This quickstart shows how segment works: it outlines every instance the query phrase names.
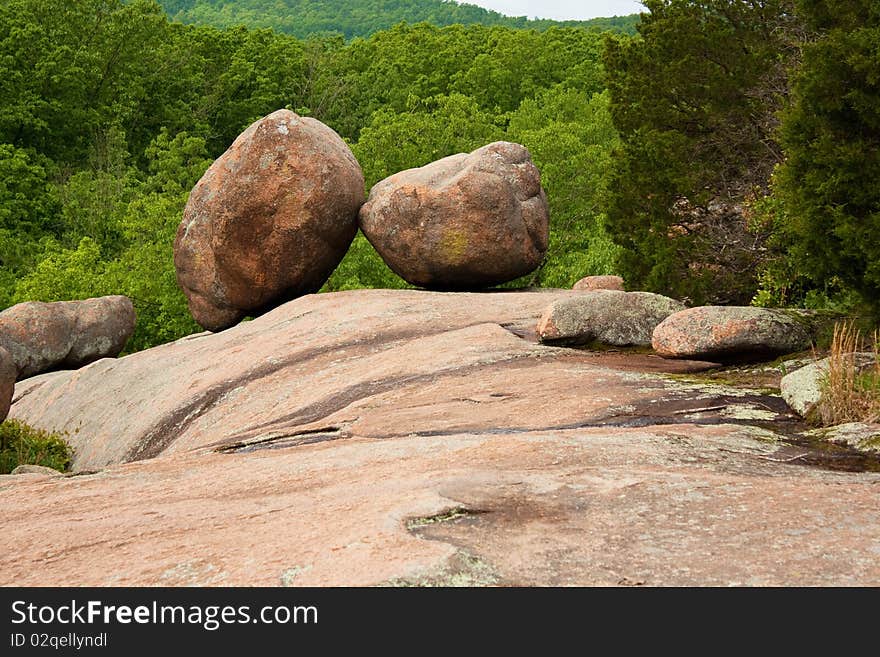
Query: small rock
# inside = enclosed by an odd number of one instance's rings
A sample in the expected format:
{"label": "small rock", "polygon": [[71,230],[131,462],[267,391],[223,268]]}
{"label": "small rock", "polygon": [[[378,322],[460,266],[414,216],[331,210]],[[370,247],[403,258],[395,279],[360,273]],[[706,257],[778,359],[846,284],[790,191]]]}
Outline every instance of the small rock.
{"label": "small rock", "polygon": [[808,435],[818,437],[836,444],[844,445],[863,452],[880,453],[880,424],[860,423],[856,422],[843,424],[831,427],[809,431]]}
{"label": "small rock", "polygon": [[595,342],[615,346],[650,346],[652,333],[657,325],[670,315],[686,308],[682,303],[664,296],[646,292],[627,292],[608,290],[595,290],[584,294],[557,300],[546,309],[539,322],[537,330],[542,343],[585,344]]}
{"label": "small rock", "polygon": [[705,306],[686,309],[670,316],[657,326],[653,334],[652,344],[657,353],[666,358],[683,358],[713,361],[722,363],[756,361],[805,350],[810,347],[812,340],[810,314],[791,310],[781,310],[752,307],[722,306]]}
{"label": "small rock", "polygon": [[[780,384],[782,397],[793,410],[803,417],[807,417],[812,411],[821,398],[823,381],[828,374],[830,358],[826,358],[806,365],[785,375],[781,380]],[[853,360],[857,370],[866,369],[876,362],[873,354],[864,352],[853,354]]]}
{"label": "small rock", "polygon": [[422,167],[398,173],[376,184],[359,214],[360,227],[367,238],[392,270],[413,285],[440,290],[478,289],[506,282],[529,273],[540,265],[549,245],[549,211],[539,172],[525,147],[510,142],[495,142],[467,154],[453,155]]}
{"label": "small rock", "polygon": [[15,305],[0,313],[0,345],[8,351],[17,369],[17,381],[54,369],[76,369],[101,358],[118,356],[135,329],[136,316],[132,302],[125,296],[109,296],[78,301],[56,302],[27,302]]}
{"label": "small rock", "polygon": [[232,326],[249,314],[260,314],[293,298],[318,291],[344,256],[357,231],[357,213],[364,200],[364,174],[350,149],[337,133],[316,119],[300,116],[288,110],[279,110],[252,124],[210,168],[192,190],[175,242],[174,256],[178,282],[185,293],[194,319],[203,327],[215,332]]}
{"label": "small rock", "polygon": [[10,474],[15,475],[31,475],[36,474],[53,477],[62,476],[62,473],[55,469],[43,466],[30,464],[23,464],[25,465],[20,465],[13,469]]}
{"label": "small rock", "polygon": [[0,424],[6,419],[10,408],[14,392],[14,388],[17,375],[17,368],[11,355],[6,349],[0,347]]}
{"label": "small rock", "polygon": [[607,275],[605,276],[588,276],[575,283],[572,289],[577,290],[589,291],[596,290],[607,290],[624,291],[624,278],[617,276]]}

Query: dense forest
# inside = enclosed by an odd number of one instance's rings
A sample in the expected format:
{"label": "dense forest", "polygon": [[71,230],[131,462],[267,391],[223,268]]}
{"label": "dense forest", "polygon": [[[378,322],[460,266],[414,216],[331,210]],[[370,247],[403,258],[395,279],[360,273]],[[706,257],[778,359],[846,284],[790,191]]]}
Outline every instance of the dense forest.
{"label": "dense forest", "polygon": [[545,29],[551,27],[580,27],[634,34],[639,15],[591,19],[586,21],[558,21],[543,19],[531,20],[526,17],[510,17],[475,5],[444,0],[160,0],[160,4],[173,19],[184,23],[207,25],[223,28],[241,25],[253,28],[268,28],[302,38],[321,33],[339,32],[349,39],[358,36],[365,37],[403,21],[410,23],[427,22],[439,26],[478,24],[516,28]]}
{"label": "dense forest", "polygon": [[[568,286],[586,274],[624,274],[630,286],[664,292],[690,301],[878,309],[880,287],[880,6],[872,0],[648,0],[636,36],[561,25],[529,30],[501,25],[398,24],[365,37],[345,39],[346,27],[302,38],[268,29],[190,25],[172,20],[153,0],[5,0],[0,12],[0,308],[24,300],[58,300],[122,293],[133,298],[140,319],[130,349],[142,349],[196,331],[176,282],[170,247],[189,191],[211,162],[253,121],[283,106],[322,120],[347,139],[364,170],[368,187],[389,174],[502,138],[525,144],[540,169],[551,206],[551,247],[543,267],[511,285]],[[360,236],[324,289],[404,286]],[[442,5],[454,11],[454,3],[363,3],[359,6]],[[206,3],[163,3],[173,15]],[[240,2],[241,6],[292,4]]]}

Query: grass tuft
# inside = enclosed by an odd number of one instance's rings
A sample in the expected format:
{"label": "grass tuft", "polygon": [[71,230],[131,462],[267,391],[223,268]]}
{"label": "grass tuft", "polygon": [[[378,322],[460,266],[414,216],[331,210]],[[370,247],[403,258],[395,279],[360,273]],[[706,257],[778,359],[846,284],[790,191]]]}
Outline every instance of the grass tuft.
{"label": "grass tuft", "polygon": [[[830,351],[828,371],[822,387],[822,397],[814,412],[817,421],[823,426],[831,426],[848,422],[880,422],[880,331],[875,331],[871,340],[864,339],[861,331],[848,321],[835,325]],[[865,366],[859,355],[866,352],[873,354],[874,364]]]}

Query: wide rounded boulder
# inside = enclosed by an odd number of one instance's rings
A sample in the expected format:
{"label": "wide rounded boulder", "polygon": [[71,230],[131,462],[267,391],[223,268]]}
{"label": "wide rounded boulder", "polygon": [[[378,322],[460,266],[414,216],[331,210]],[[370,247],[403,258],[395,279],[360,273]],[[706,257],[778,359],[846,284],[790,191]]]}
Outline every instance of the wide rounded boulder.
{"label": "wide rounded boulder", "polygon": [[654,328],[670,315],[685,308],[682,303],[664,296],[646,292],[627,292],[612,290],[593,290],[582,294],[560,299],[551,304],[544,312],[538,324],[537,331],[542,342],[554,344],[586,344],[594,342],[614,346],[650,346]]}
{"label": "wide rounded boulder", "polygon": [[7,417],[12,401],[17,374],[17,369],[10,353],[5,349],[0,346],[0,422],[3,422]]}
{"label": "wide rounded boulder", "polygon": [[706,306],[692,308],[673,314],[655,328],[652,341],[653,348],[663,357],[707,360],[724,363],[754,361],[771,358],[808,349],[812,345],[813,325],[808,312],[750,307],[726,306]]}
{"label": "wide rounded boulder", "polygon": [[549,245],[549,212],[546,196],[540,184],[540,175],[525,147],[510,142],[495,142],[467,154],[453,155],[419,168],[402,171],[376,184],[359,214],[360,229],[391,269],[411,284],[431,289],[446,290],[480,289],[506,282],[529,273],[540,265]]}
{"label": "wide rounded boulder", "polygon": [[185,293],[194,319],[205,329],[216,331],[231,327],[247,315],[261,313],[298,296],[318,291],[344,256],[357,231],[357,213],[364,200],[364,180],[362,170],[348,146],[331,128],[312,118],[302,117],[288,110],[279,110],[252,124],[210,168],[192,190],[174,244],[174,258],[178,282]]}
{"label": "wide rounded boulder", "polygon": [[101,358],[117,356],[123,349],[135,328],[136,314],[131,300],[124,296],[109,296],[84,300],[59,302],[27,302],[18,304],[0,312],[0,346],[8,352],[16,369],[16,379],[20,380],[44,372],[57,369],[76,369]]}

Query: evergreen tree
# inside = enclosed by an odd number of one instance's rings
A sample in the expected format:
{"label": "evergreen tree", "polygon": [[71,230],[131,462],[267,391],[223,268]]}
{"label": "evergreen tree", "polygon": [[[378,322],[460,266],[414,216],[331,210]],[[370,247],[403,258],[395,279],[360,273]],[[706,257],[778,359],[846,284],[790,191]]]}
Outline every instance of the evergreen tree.
{"label": "evergreen tree", "polygon": [[819,37],[804,50],[802,67],[795,81],[792,106],[783,119],[782,138],[786,159],[776,175],[775,194],[779,238],[788,251],[783,271],[806,279],[808,287],[824,289],[838,280],[858,291],[876,310],[880,310],[880,4],[873,0],[800,0],[798,8]]}
{"label": "evergreen tree", "polygon": [[799,33],[790,0],[646,0],[650,14],[643,15],[638,40],[607,39],[605,60],[613,120],[622,138],[607,199],[608,229],[622,249],[621,270],[630,283],[695,302],[748,303],[756,287],[756,267],[765,255],[765,235],[750,233],[744,208],[751,199],[765,190],[774,165],[781,161],[781,151],[775,139],[776,113],[787,93],[786,68],[796,56]]}

